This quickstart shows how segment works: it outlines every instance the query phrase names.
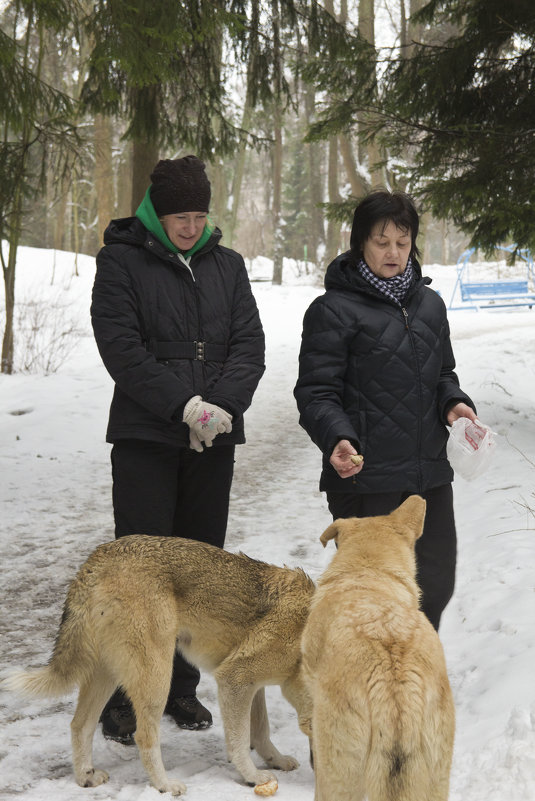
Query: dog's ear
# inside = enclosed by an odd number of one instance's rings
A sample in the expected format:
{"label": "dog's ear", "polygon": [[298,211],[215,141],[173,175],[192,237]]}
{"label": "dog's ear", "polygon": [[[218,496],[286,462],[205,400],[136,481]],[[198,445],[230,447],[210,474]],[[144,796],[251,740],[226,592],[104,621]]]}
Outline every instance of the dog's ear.
{"label": "dog's ear", "polygon": [[426,503],[424,499],[417,495],[410,495],[392,514],[398,524],[409,529],[414,535],[414,541],[420,537],[423,531],[426,509]]}
{"label": "dog's ear", "polygon": [[329,540],[334,539],[338,536],[340,528],[341,518],[333,522],[322,534],[320,537],[320,541],[325,548]]}

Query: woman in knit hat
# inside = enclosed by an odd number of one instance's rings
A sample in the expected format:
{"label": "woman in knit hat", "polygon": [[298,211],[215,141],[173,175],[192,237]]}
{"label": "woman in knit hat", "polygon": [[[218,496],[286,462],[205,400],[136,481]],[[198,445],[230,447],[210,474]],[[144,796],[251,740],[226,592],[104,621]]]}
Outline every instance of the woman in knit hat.
{"label": "woman in knit hat", "polygon": [[[182,158],[159,161],[151,175],[151,183],[134,217],[112,220],[104,235],[104,246],[98,254],[91,310],[94,335],[103,361],[115,384],[106,437],[111,444],[115,537],[141,533],[164,536],[180,536],[224,547],[236,444],[245,442],[243,419],[264,370],[264,335],[242,256],[220,244],[221,232],[209,222],[210,186],[203,162],[191,154]],[[195,696],[200,674],[177,653],[166,711],[181,728],[198,729],[210,726],[213,718]],[[127,699],[118,691],[109,701],[101,717],[104,735],[121,742],[132,743],[136,717]]]}

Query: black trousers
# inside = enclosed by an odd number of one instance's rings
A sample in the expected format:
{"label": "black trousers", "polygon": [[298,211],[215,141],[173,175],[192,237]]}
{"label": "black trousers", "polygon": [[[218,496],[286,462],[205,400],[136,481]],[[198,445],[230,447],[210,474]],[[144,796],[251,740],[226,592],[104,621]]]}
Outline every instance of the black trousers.
{"label": "black trousers", "polygon": [[[416,542],[417,578],[421,593],[421,608],[437,631],[441,616],[454,592],[457,545],[456,532],[453,508],[453,495],[451,483],[429,490],[421,494],[427,503],[423,534]],[[327,492],[329,509],[334,519],[341,518],[374,516],[388,514],[399,506],[411,493],[400,492],[372,494],[336,493]]]}
{"label": "black trousers", "polygon": [[[234,446],[214,446],[199,453],[188,448],[174,448],[162,444],[138,440],[124,440],[114,443],[111,454],[113,485],[113,503],[116,538],[134,534],[184,537],[223,548],[227,528],[229,500],[234,468]],[[169,698],[194,694],[200,678],[199,671],[176,652]]]}

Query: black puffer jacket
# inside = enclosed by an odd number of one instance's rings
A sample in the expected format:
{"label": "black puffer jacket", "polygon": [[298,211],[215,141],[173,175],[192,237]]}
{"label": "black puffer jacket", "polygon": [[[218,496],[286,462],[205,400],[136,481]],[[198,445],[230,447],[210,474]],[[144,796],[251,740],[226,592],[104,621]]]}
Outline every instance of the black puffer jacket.
{"label": "black puffer jacket", "polygon": [[[300,360],[299,378],[294,392],[300,413],[300,423],[324,454],[320,489],[343,492],[372,493],[395,491],[421,492],[450,482],[454,476],[446,457],[446,413],[454,403],[462,401],[474,408],[472,401],[460,390],[450,340],[445,306],[439,295],[429,288],[430,279],[422,277],[419,265],[415,265],[417,278],[406,296],[403,309],[365,281],[352,264],[351,252],[337,257],[329,266],[325,280],[326,292],[312,303],[305,315]],[[328,461],[334,447],[342,439],[350,440],[365,459],[363,470],[351,479],[341,479]]]}
{"label": "black puffer jacket", "polygon": [[[103,362],[116,384],[110,411],[106,441],[133,438],[184,446],[189,446],[189,428],[181,422],[184,404],[195,394],[233,414],[232,433],[217,435],[213,446],[244,442],[243,417],[264,370],[264,335],[243,259],[238,253],[219,245],[221,233],[216,229],[206,244],[191,257],[190,268],[175,254],[170,253],[136,217],[112,221],[104,234],[105,245],[98,254],[91,310],[94,333]],[[205,361],[190,358],[198,351],[195,342],[205,342]]]}

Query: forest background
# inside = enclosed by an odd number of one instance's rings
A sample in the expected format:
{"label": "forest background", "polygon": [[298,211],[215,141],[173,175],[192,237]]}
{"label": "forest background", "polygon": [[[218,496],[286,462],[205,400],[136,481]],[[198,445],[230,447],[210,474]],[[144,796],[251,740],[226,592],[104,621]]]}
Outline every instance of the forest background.
{"label": "forest background", "polygon": [[0,247],[5,293],[1,371],[13,372],[16,261],[20,244],[95,255],[110,218],[133,215],[149,183],[150,171],[159,158],[176,158],[192,151],[206,161],[213,189],[211,215],[224,234],[223,241],[251,260],[260,254],[273,259],[273,284],[282,283],[283,257],[295,258],[303,271],[321,274],[332,257],[349,246],[350,219],[357,199],[376,186],[406,190],[416,197],[422,212],[424,261],[451,263],[468,244],[490,252],[496,244],[535,247],[532,211],[535,193],[535,4],[530,0],[323,0],[140,0],[4,0],[0,2]]}

